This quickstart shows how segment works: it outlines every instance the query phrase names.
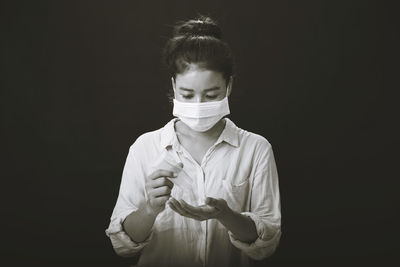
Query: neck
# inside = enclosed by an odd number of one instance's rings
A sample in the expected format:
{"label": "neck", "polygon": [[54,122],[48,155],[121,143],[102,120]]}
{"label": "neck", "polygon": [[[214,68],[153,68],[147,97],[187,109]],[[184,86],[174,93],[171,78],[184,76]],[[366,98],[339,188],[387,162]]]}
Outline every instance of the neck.
{"label": "neck", "polygon": [[224,128],[226,123],[224,119],[220,119],[214,126],[208,130],[204,132],[198,132],[193,130],[180,120],[176,121],[175,126],[176,133],[194,138],[218,138],[222,132]]}

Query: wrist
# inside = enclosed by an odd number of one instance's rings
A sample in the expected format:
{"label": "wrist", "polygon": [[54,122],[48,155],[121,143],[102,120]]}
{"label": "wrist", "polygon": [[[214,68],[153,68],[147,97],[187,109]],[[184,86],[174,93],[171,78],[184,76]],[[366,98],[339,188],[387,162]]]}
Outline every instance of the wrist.
{"label": "wrist", "polygon": [[144,208],[144,214],[148,217],[155,217],[153,218],[157,217],[160,212],[155,211],[148,203]]}
{"label": "wrist", "polygon": [[220,223],[225,224],[225,222],[229,220],[229,218],[231,218],[234,212],[233,210],[229,208],[229,206],[228,205],[225,209],[221,210],[221,211],[218,215],[216,219],[220,222]]}

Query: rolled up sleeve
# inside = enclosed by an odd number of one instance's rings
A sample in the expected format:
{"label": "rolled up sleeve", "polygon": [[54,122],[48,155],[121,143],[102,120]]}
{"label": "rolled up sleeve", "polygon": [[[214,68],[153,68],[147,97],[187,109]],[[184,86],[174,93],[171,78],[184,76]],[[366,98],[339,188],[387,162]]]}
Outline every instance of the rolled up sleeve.
{"label": "rolled up sleeve", "polygon": [[228,232],[230,240],[234,246],[241,250],[252,259],[256,260],[260,260],[270,256],[274,253],[279,243],[281,235],[281,221],[280,198],[277,169],[271,145],[266,140],[258,146],[258,154],[256,162],[256,168],[250,196],[250,210],[245,212],[240,213],[247,216],[254,221],[256,227],[258,238],[253,243],[246,243],[237,239],[232,232]]}
{"label": "rolled up sleeve", "polygon": [[142,242],[138,243],[132,240],[129,236],[124,230],[122,226],[124,220],[130,213],[122,214],[113,220],[105,231],[106,234],[110,239],[115,252],[122,257],[131,257],[135,256],[139,252],[149,243],[152,238],[153,232],[151,232],[147,238]]}
{"label": "rolled up sleeve", "polygon": [[138,243],[132,240],[128,234],[124,230],[123,223],[127,216],[138,209],[145,200],[144,189],[145,177],[143,168],[139,161],[143,148],[140,147],[138,140],[130,147],[123,171],[118,198],[111,217],[109,227],[105,230],[105,234],[109,237],[115,251],[119,256],[126,257],[131,257],[135,256],[149,243],[153,236],[153,232],[151,232],[145,241]]}
{"label": "rolled up sleeve", "polygon": [[233,233],[229,231],[228,232],[230,240],[234,246],[241,250],[247,255],[251,258],[256,260],[260,260],[270,256],[274,253],[279,243],[280,238],[281,234],[280,228],[273,225],[269,225],[263,221],[260,217],[253,213],[247,212],[240,213],[251,218],[254,222],[256,226],[258,237],[255,241],[249,244],[241,241],[235,237]]}

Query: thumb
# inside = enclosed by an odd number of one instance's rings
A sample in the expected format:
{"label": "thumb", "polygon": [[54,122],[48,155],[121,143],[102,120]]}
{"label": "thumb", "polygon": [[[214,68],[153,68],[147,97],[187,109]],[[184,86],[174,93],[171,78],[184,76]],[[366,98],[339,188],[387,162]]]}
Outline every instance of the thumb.
{"label": "thumb", "polygon": [[171,171],[175,172],[176,173],[180,173],[178,172],[182,171],[183,167],[183,163],[180,162],[176,164],[173,164],[168,162],[169,166],[170,164]]}

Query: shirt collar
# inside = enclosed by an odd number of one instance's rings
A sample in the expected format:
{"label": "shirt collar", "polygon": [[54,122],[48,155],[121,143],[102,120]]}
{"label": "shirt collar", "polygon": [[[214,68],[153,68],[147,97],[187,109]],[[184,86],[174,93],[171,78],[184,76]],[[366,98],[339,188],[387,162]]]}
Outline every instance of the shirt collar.
{"label": "shirt collar", "polygon": [[178,118],[174,118],[168,122],[162,129],[161,134],[161,146],[164,148],[173,145],[174,142],[177,141],[175,130],[175,121],[179,119]]}
{"label": "shirt collar", "polygon": [[224,141],[228,143],[233,146],[238,147],[239,145],[239,129],[229,118],[225,118],[225,123],[226,121],[225,127],[220,136],[217,142],[218,143]]}
{"label": "shirt collar", "polygon": [[[239,128],[228,118],[224,118],[225,122],[225,127],[217,141],[217,144],[224,141],[231,145],[235,147],[239,147]],[[178,142],[175,131],[175,123],[179,118],[174,118],[168,122],[162,129],[161,136],[161,146],[164,148],[174,145],[174,143],[178,144]]]}

